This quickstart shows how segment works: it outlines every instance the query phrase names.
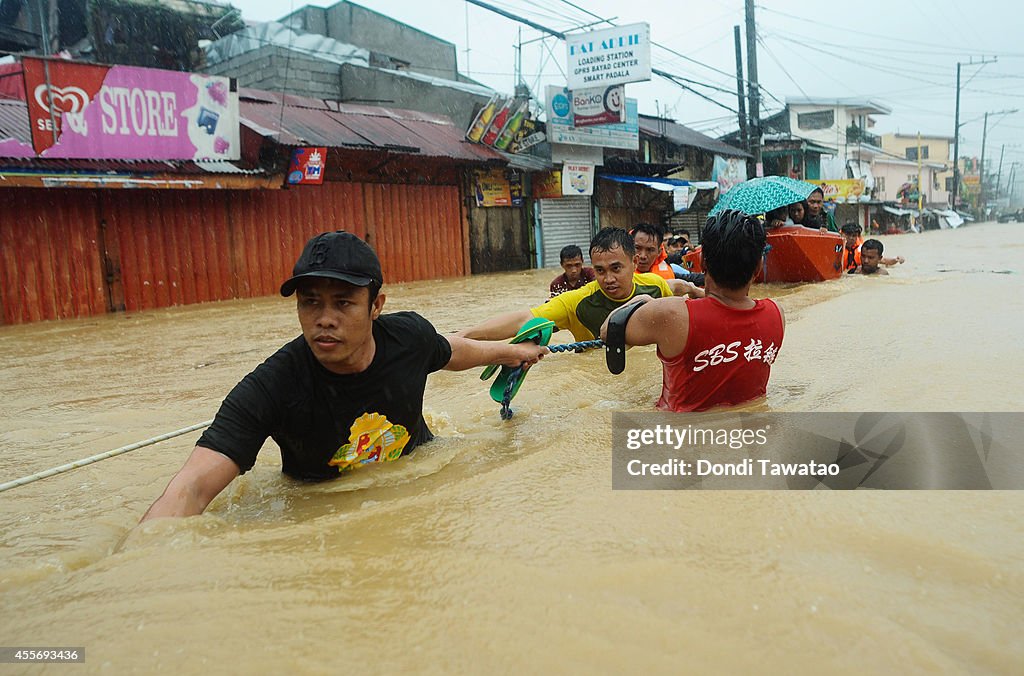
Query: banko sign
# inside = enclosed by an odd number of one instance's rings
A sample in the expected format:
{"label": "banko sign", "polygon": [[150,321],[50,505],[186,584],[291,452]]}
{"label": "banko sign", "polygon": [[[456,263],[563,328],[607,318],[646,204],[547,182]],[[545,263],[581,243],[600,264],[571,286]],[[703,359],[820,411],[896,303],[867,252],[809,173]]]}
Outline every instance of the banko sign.
{"label": "banko sign", "polygon": [[65,61],[24,58],[23,65],[34,151],[41,157],[53,158],[181,160],[235,160],[240,158],[238,97],[229,78],[171,71],[123,66],[102,66]]}
{"label": "banko sign", "polygon": [[568,89],[573,90],[650,80],[651,76],[650,27],[646,22],[595,31],[566,35]]}

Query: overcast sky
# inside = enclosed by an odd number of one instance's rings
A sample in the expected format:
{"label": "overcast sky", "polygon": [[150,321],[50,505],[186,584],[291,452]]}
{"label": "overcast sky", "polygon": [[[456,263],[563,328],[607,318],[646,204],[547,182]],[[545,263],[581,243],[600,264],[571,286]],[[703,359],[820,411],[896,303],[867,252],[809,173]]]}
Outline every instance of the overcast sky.
{"label": "overcast sky", "polygon": [[[998,61],[980,67],[963,65],[961,103],[961,156],[980,156],[984,113],[1024,108],[1024,21],[1019,0],[862,0],[847,4],[806,0],[764,0],[757,6],[759,79],[766,92],[767,113],[778,111],[787,97],[865,97],[891,108],[893,114],[877,116],[876,134],[891,132],[953,135],[957,63],[996,57]],[[618,0],[487,0],[491,4],[562,32],[596,20],[587,11],[617,23],[650,22],[652,40],[682,55],[654,46],[651,60],[657,68],[732,92],[696,88],[730,109],[736,109],[733,25],[744,23],[744,0]],[[357,3],[456,44],[460,70],[487,85],[510,94],[514,84],[515,47],[521,26],[524,43],[542,35],[537,31],[461,0],[362,0]],[[715,136],[737,128],[734,114],[656,76],[651,82],[627,85],[627,95],[638,99],[642,113],[664,112],[680,122]],[[565,43],[550,38],[523,46],[524,80],[541,99],[544,84],[564,84]],[[985,158],[998,162],[1001,145],[1006,145],[1006,162],[1024,161],[1024,112],[990,118]],[[249,21],[274,20],[303,5],[331,6],[331,0],[230,0]]]}

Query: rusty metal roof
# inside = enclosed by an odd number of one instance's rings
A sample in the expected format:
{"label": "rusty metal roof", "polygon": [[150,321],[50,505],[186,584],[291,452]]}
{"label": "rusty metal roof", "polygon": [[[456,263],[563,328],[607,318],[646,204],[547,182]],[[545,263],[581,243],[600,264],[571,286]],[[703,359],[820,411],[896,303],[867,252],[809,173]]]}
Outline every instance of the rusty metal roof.
{"label": "rusty metal roof", "polygon": [[247,89],[240,89],[240,117],[243,125],[282,145],[300,145],[392,151],[430,157],[438,157],[471,162],[505,161],[496,151],[464,140],[463,132],[446,117],[401,109],[347,104]]}
{"label": "rusty metal roof", "polygon": [[25,143],[31,144],[31,130],[26,102],[19,100],[0,100],[0,140],[7,138],[12,138]]}

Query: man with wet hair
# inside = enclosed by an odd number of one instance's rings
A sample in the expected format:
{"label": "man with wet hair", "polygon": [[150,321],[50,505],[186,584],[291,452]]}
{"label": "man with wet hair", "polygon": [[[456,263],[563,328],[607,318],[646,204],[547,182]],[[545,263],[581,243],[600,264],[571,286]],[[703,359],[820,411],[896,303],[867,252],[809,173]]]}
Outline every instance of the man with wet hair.
{"label": "man with wet hair", "polygon": [[[842,225],[841,232],[844,239],[843,265],[848,274],[855,274],[861,263],[861,249],[863,242],[861,235],[862,229],[857,223],[849,222]],[[881,265],[890,266],[904,263],[905,259],[901,255],[893,258],[885,257],[881,258]]]}
{"label": "man with wet hair", "polygon": [[595,279],[595,272],[593,268],[584,266],[582,249],[576,245],[566,245],[560,252],[560,264],[564,272],[553,280],[549,285],[550,299],[562,293],[580,288]]}
{"label": "man with wet hair", "polygon": [[553,321],[557,328],[570,330],[577,341],[593,340],[610,312],[637,296],[665,297],[675,295],[703,296],[702,290],[692,284],[676,279],[665,279],[655,274],[635,272],[635,249],[633,237],[623,228],[603,228],[595,235],[590,244],[590,256],[597,278],[579,289],[558,295],[542,305],[531,309],[513,311],[494,316],[455,335],[482,340],[500,340],[514,337],[523,324],[536,316]]}
{"label": "man with wet hair", "polygon": [[681,265],[674,266],[668,262],[666,252],[662,247],[663,239],[663,232],[660,227],[641,222],[630,231],[633,236],[636,253],[635,257],[637,272],[644,273],[650,272],[666,279],[680,279],[698,286],[703,286],[703,274],[687,272]]}
{"label": "man with wet hair", "polygon": [[441,369],[457,371],[492,364],[511,366],[536,363],[548,350],[533,344],[484,343],[455,336],[440,336],[426,319],[413,312],[382,314],[385,298],[381,266],[375,252],[357,236],[341,231],[321,234],[309,240],[294,267],[292,276],[281,285],[281,296],[297,295],[297,315],[302,334],[285,345],[234,387],[223,402],[212,425],[202,434],[190,457],[142,519],[200,514],[235,477],[251,469],[268,436],[280,446],[283,473],[300,480],[328,480],[366,463],[392,461],[433,438],[421,412],[427,375]]}
{"label": "man with wet hair", "polygon": [[889,275],[888,271],[884,268],[879,266],[884,262],[882,256],[884,248],[882,243],[876,239],[867,239],[861,246],[861,264],[850,274],[876,275]]}
{"label": "man with wet hair", "polygon": [[[691,299],[674,298],[640,299],[611,315],[608,321],[621,331],[623,322],[625,345],[657,345],[657,354],[663,365],[663,386],[657,408],[668,411],[701,411],[716,407],[736,405],[764,396],[771,369],[783,341],[784,316],[781,308],[771,299],[755,300],[748,295],[751,285],[760,268],[766,240],[765,226],[758,218],[727,209],[708,220],[702,238],[701,258],[706,277],[705,298]],[[609,332],[607,323],[602,329],[602,336],[607,337]],[[615,350],[617,346],[609,343],[609,349]]]}

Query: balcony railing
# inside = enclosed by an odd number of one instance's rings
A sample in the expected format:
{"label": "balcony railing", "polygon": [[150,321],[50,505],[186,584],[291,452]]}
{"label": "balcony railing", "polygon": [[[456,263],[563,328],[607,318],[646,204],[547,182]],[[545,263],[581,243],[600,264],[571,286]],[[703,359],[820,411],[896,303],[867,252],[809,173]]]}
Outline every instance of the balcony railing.
{"label": "balcony railing", "polygon": [[863,143],[872,145],[877,147],[881,147],[881,136],[872,134],[854,125],[850,125],[847,129],[846,135],[847,143]]}

